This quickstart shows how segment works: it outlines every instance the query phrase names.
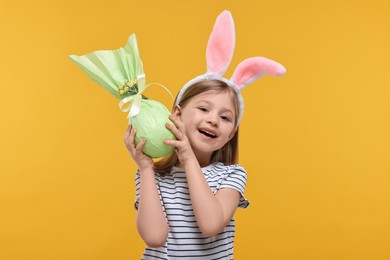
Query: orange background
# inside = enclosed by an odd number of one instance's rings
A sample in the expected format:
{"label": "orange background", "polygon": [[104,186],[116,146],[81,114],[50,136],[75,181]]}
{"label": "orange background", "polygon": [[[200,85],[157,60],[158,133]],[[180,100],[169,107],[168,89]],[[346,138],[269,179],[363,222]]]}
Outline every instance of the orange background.
{"label": "orange background", "polygon": [[[144,246],[135,229],[134,180],[135,166],[123,145],[123,135],[126,128],[126,115],[117,108],[118,101],[90,79],[66,57],[70,54],[82,55],[98,49],[116,49],[123,46],[131,33],[136,33],[148,82],[161,82],[175,94],[186,81],[205,72],[205,47],[216,16],[224,9],[230,10],[235,20],[237,38],[235,55],[226,76],[230,77],[236,65],[245,58],[260,55],[276,60],[287,68],[287,74],[282,78],[265,77],[243,90],[246,108],[240,131],[240,163],[246,167],[249,175],[246,195],[251,201],[251,207],[236,213],[237,226],[235,259],[338,260],[390,260],[390,130],[389,115],[390,5],[388,1],[371,0],[353,1],[286,1],[127,1],[121,0],[99,1],[38,1],[16,0],[2,3],[0,10],[1,92],[0,99],[0,259],[15,260],[34,259],[72,259],[77,260],[140,259]],[[173,100],[157,86],[146,91],[149,97],[161,100],[170,108]]]}

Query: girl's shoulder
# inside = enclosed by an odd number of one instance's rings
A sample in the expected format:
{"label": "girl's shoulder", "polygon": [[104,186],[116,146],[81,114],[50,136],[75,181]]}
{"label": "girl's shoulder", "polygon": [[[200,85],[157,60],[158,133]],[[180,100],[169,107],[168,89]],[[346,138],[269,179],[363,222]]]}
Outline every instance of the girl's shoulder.
{"label": "girl's shoulder", "polygon": [[[201,168],[203,173],[207,176],[210,175],[222,175],[237,174],[241,175],[246,176],[246,171],[244,167],[242,165],[238,164],[226,165],[220,162],[215,162],[205,167]],[[183,168],[176,167],[174,166],[171,171],[167,174],[160,174],[156,172],[156,176],[160,179],[169,179],[181,177],[185,178],[185,172]]]}
{"label": "girl's shoulder", "polygon": [[234,164],[226,165],[220,162],[217,162],[210,165],[212,167],[216,167],[220,169],[244,169],[244,167],[240,164]]}
{"label": "girl's shoulder", "polygon": [[226,165],[220,162],[216,162],[218,163],[214,163],[202,169],[204,173],[210,173],[214,172],[215,173],[220,172],[218,173],[223,173],[227,174],[237,172],[241,173],[244,175],[246,175],[246,171],[244,167],[242,165],[238,164]]}

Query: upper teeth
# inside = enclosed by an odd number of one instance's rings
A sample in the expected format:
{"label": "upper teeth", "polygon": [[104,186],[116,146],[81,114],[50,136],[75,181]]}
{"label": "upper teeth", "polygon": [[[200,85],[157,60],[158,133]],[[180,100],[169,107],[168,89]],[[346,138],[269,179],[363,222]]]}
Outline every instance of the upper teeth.
{"label": "upper teeth", "polygon": [[202,132],[213,137],[215,137],[215,134],[209,132],[204,130],[199,130]]}

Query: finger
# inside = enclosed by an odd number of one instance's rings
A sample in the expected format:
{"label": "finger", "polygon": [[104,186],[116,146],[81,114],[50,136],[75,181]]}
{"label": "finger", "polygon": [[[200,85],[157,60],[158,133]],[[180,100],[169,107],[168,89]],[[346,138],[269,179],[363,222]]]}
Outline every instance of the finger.
{"label": "finger", "polygon": [[178,130],[176,126],[168,123],[165,124],[165,125],[167,129],[168,129],[175,135],[177,139],[181,139],[183,138],[183,134],[179,129]]}
{"label": "finger", "polygon": [[179,148],[180,144],[180,141],[176,140],[164,140],[163,143],[170,146],[177,148]]}
{"label": "finger", "polygon": [[184,125],[180,119],[180,118],[171,114],[169,117],[169,118],[179,130],[180,131],[183,133],[185,132]]}
{"label": "finger", "polygon": [[126,143],[130,133],[131,127],[132,126],[128,126],[125,132],[124,139],[125,143]]}
{"label": "finger", "polygon": [[143,138],[138,144],[135,149],[135,151],[141,153],[143,149],[143,148],[146,143],[147,142],[145,138]]}
{"label": "finger", "polygon": [[134,147],[136,146],[135,143],[135,137],[137,134],[137,130],[134,128],[133,128],[130,135],[130,141]]}
{"label": "finger", "polygon": [[130,127],[129,132],[127,135],[127,137],[125,141],[125,142],[127,146],[133,154],[135,151],[134,138],[136,133],[136,129],[132,127]]}

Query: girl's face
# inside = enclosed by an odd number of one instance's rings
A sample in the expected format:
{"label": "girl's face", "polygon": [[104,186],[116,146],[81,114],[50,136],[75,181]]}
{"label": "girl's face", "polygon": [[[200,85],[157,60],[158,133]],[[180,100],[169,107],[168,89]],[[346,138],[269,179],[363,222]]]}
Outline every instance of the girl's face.
{"label": "girl's face", "polygon": [[180,117],[185,127],[186,133],[193,150],[199,161],[207,164],[210,160],[213,152],[222,148],[234,135],[236,131],[235,122],[235,115],[236,113],[232,91],[220,91],[210,90],[195,96],[183,107],[176,106],[174,109],[174,114]]}

